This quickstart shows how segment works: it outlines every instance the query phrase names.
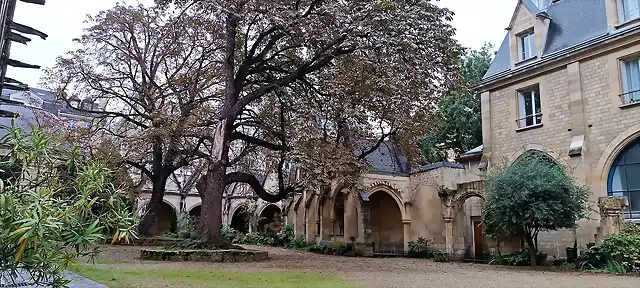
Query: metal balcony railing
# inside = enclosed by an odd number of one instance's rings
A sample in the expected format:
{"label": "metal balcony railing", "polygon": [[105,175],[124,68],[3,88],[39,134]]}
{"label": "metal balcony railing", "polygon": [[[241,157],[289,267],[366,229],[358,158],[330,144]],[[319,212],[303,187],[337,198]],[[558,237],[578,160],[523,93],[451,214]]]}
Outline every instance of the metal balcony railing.
{"label": "metal balcony railing", "polygon": [[[524,117],[515,120],[518,125],[518,128],[524,128],[541,124],[542,122],[542,113],[535,113],[537,114],[528,115]],[[528,125],[527,122],[531,122]],[[527,121],[530,120],[532,121]]]}
{"label": "metal balcony railing", "polygon": [[622,105],[626,105],[640,102],[640,89],[636,90],[635,90],[619,95],[619,96],[621,99]]}

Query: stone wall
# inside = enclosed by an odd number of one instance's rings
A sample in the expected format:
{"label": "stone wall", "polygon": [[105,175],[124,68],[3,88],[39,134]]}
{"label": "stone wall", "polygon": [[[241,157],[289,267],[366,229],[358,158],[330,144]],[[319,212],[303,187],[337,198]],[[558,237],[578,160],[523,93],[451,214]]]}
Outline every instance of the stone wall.
{"label": "stone wall", "polygon": [[[550,255],[564,256],[564,248],[573,245],[574,239],[578,238],[578,245],[583,247],[596,240],[595,236],[600,225],[597,204],[598,198],[607,196],[607,178],[611,164],[619,152],[629,143],[640,136],[640,106],[622,107],[619,95],[622,94],[620,79],[619,59],[634,55],[640,50],[640,42],[627,39],[622,39],[599,47],[600,52],[593,52],[591,56],[584,58],[579,54],[573,55],[573,60],[563,59],[567,64],[541,73],[532,73],[527,77],[501,85],[497,83],[483,94],[483,115],[490,116],[483,128],[485,143],[485,154],[490,156],[492,167],[513,161],[525,151],[533,149],[546,152],[567,169],[578,182],[585,184],[590,188],[591,220],[583,220],[578,223],[580,227],[576,230],[567,230],[541,234],[539,238],[540,247]],[[517,90],[539,84],[541,94],[542,114],[542,127],[518,132],[517,122]],[[585,139],[581,157],[568,157],[569,147],[573,138],[583,135]]]}

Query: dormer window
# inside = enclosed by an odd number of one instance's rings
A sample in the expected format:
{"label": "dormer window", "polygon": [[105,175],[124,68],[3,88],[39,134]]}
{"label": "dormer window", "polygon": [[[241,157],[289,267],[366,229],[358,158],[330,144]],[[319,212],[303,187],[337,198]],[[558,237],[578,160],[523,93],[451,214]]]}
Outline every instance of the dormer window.
{"label": "dormer window", "polygon": [[618,13],[620,23],[626,22],[640,18],[640,0],[618,0]]}
{"label": "dormer window", "polygon": [[528,31],[523,33],[518,36],[518,41],[519,61],[523,61],[531,58],[535,56],[535,41],[533,29]]}
{"label": "dormer window", "polygon": [[543,10],[547,8],[552,2],[552,0],[535,0],[533,1],[540,10]]}

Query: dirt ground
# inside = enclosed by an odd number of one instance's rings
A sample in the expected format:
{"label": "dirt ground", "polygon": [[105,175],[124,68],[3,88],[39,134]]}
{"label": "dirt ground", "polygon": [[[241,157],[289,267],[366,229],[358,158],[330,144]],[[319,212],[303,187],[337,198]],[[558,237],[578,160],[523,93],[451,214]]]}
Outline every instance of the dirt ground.
{"label": "dirt ground", "polygon": [[366,287],[435,287],[442,288],[453,287],[457,288],[476,287],[554,287],[563,288],[610,287],[615,288],[640,287],[640,277],[623,276],[591,273],[569,272],[550,272],[518,267],[490,266],[483,264],[449,263],[437,263],[429,260],[398,258],[358,258],[327,256],[272,247],[246,247],[269,251],[270,260],[256,263],[176,263],[141,261],[135,259],[139,256],[139,247],[105,247],[103,255],[98,261],[101,265],[143,269],[174,268],[209,268],[230,271],[255,272],[284,271],[312,271],[340,275],[354,284]]}

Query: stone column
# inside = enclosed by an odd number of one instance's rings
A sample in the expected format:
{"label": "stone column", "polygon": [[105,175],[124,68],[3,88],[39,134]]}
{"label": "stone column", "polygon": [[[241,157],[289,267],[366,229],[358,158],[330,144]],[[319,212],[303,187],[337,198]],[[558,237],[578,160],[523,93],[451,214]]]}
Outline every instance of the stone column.
{"label": "stone column", "polygon": [[410,236],[410,228],[411,220],[404,219],[403,222],[403,237],[404,251],[405,255],[409,251],[408,242],[411,241]]}
{"label": "stone column", "polygon": [[344,233],[345,241],[347,240],[351,242],[350,238],[353,237],[358,241],[358,218],[357,203],[359,202],[358,197],[352,194],[349,194],[346,199],[345,204],[344,229]]}
{"label": "stone column", "polygon": [[623,209],[627,206],[627,199],[624,197],[600,197],[598,203],[599,208],[600,212],[600,224],[596,241],[600,241],[604,236],[609,235],[613,235],[618,234],[621,232],[624,221],[624,218],[622,213]]}
{"label": "stone column", "polygon": [[454,229],[453,224],[454,219],[453,218],[453,207],[448,206],[450,207],[444,207],[443,216],[443,217],[445,224],[445,252],[449,255],[453,255],[454,251],[453,252],[454,246],[454,240],[455,242],[453,230]]}

